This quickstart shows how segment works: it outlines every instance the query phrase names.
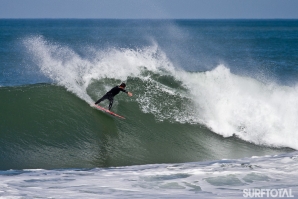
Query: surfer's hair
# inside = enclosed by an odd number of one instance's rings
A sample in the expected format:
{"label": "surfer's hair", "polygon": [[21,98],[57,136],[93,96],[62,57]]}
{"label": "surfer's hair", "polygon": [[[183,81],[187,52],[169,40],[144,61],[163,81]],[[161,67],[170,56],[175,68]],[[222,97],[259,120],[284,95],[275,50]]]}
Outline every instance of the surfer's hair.
{"label": "surfer's hair", "polygon": [[125,83],[121,83],[120,87],[121,87],[125,88],[126,86],[126,84]]}

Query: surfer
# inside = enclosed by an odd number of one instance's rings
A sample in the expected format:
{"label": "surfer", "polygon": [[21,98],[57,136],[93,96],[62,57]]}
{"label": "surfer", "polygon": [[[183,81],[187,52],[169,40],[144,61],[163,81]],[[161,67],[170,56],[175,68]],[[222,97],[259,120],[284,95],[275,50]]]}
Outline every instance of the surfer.
{"label": "surfer", "polygon": [[96,100],[95,104],[99,104],[102,101],[108,99],[110,103],[109,104],[109,110],[111,110],[113,104],[114,96],[118,94],[119,94],[120,91],[127,93],[131,98],[132,94],[132,93],[125,90],[126,84],[124,83],[120,84],[122,85],[116,86],[109,91],[101,98],[97,101]]}

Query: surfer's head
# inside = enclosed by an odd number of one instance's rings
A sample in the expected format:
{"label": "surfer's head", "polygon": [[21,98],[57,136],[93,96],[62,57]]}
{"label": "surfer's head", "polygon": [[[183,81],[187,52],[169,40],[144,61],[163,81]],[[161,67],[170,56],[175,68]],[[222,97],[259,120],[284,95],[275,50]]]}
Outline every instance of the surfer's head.
{"label": "surfer's head", "polygon": [[126,84],[125,83],[121,83],[120,87],[121,87],[125,88],[126,86]]}

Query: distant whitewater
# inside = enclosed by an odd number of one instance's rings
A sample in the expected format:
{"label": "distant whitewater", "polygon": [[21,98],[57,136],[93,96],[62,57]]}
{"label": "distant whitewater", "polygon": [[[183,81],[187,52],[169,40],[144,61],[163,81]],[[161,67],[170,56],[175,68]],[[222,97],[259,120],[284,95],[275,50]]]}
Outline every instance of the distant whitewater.
{"label": "distant whitewater", "polygon": [[[6,171],[0,173],[1,182],[0,187],[5,187],[0,194],[3,197],[32,197],[36,198],[40,197],[69,198],[94,198],[98,197],[111,198],[209,198],[230,198],[234,199],[243,198],[258,198],[262,190],[264,198],[298,198],[298,193],[297,182],[298,156],[297,152],[284,155],[246,158],[235,160],[224,160],[204,162],[173,164],[153,164],[136,166],[105,168],[83,169],[70,169],[48,170],[39,169],[18,171],[14,170]],[[266,196],[268,191],[269,197]]]}

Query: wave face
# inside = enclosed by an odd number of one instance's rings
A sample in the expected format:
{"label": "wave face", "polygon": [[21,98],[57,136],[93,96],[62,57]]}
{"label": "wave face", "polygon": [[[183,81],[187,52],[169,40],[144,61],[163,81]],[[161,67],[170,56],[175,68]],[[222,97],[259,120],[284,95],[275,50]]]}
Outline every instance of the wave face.
{"label": "wave face", "polygon": [[[5,107],[1,114],[1,145],[1,169],[46,168],[89,168],[144,164],[199,161],[279,153],[297,149],[297,126],[295,122],[298,118],[297,103],[297,87],[262,82],[250,77],[233,74],[224,63],[207,72],[190,72],[176,66],[156,42],[141,48],[105,48],[100,50],[90,47],[86,49],[87,56],[80,55],[71,48],[60,43],[49,41],[42,36],[29,36],[22,41],[29,57],[43,77],[49,80],[50,84],[40,84],[0,88],[1,98],[1,107]],[[117,120],[89,106],[112,87],[124,81],[128,84],[127,89],[135,94],[132,99],[120,93],[116,98],[113,108],[115,112],[125,116],[127,120]],[[271,147],[289,147],[287,148],[269,148]],[[102,106],[108,106],[105,101]]]}
{"label": "wave face", "polygon": [[[131,49],[112,49],[96,52],[92,59],[84,59],[66,47],[50,44],[40,37],[35,37],[24,41],[36,60],[43,74],[73,93],[83,100],[90,104],[97,98],[105,93],[110,87],[123,81],[127,81],[130,90],[136,94],[134,98],[142,112],[152,114],[159,121],[168,120],[172,122],[199,124],[203,125],[215,132],[226,137],[234,135],[244,140],[260,145],[279,147],[289,147],[298,149],[298,137],[296,133],[298,126],[296,122],[298,118],[298,86],[282,86],[272,83],[263,83],[251,78],[235,75],[223,64],[208,72],[189,72],[176,68],[157,44],[144,48],[135,50]],[[101,87],[96,88],[96,84],[100,83]]]}

